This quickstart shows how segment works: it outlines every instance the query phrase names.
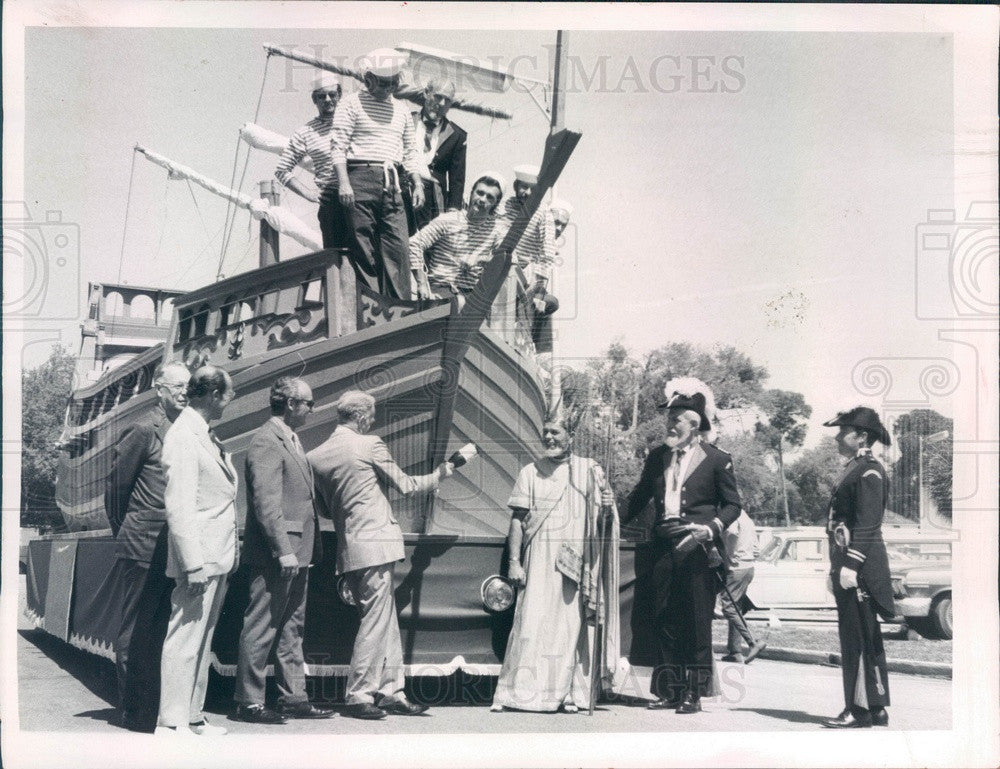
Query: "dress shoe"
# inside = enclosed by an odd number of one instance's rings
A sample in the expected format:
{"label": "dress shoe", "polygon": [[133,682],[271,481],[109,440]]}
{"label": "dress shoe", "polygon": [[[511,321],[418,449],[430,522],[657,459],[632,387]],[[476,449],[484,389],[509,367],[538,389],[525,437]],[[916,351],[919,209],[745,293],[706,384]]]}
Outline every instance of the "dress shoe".
{"label": "dress shoe", "polygon": [[428,710],[428,706],[408,702],[404,699],[384,697],[378,702],[378,707],[389,715],[400,715],[413,716],[420,715]]}
{"label": "dress shoe", "polygon": [[143,713],[135,711],[123,711],[120,716],[120,725],[125,728],[131,731],[151,734],[155,732],[157,717],[157,713]]}
{"label": "dress shoe", "polygon": [[675,710],[682,701],[678,699],[659,698],[647,704],[647,709],[652,710]]}
{"label": "dress shoe", "polygon": [[870,728],[872,725],[872,715],[866,711],[857,716],[849,709],[845,709],[837,718],[824,720],[823,726],[830,728]]}
{"label": "dress shoe", "polygon": [[721,657],[721,661],[738,663],[741,664],[745,663],[744,655],[739,652],[727,654]]}
{"label": "dress shoe", "polygon": [[749,664],[767,647],[767,643],[762,641],[757,641],[751,645],[745,658],[745,664]]}
{"label": "dress shoe", "polygon": [[377,720],[385,718],[387,714],[386,711],[376,706],[372,703],[355,703],[347,705],[344,711],[344,715],[353,718],[368,720]]}
{"label": "dress shoe", "polygon": [[224,727],[210,724],[205,718],[200,721],[190,724],[190,731],[197,735],[204,736],[221,736],[227,734],[228,730]]}
{"label": "dress shoe", "polygon": [[692,714],[702,712],[702,708],[700,698],[695,696],[689,692],[685,696],[682,702],[677,707],[675,712],[678,714]]}
{"label": "dress shoe", "polygon": [[884,708],[878,708],[870,711],[872,719],[873,726],[886,727],[889,723],[889,716],[887,710]]}
{"label": "dress shoe", "polygon": [[303,702],[279,704],[278,709],[279,714],[285,718],[302,719],[323,719],[328,718],[334,715],[335,711],[329,708],[320,708],[307,701],[301,701]]}
{"label": "dress shoe", "polygon": [[238,704],[236,708],[235,715],[236,720],[249,723],[274,725],[277,724],[284,724],[286,720],[284,715],[268,708],[261,704],[254,704],[250,705]]}

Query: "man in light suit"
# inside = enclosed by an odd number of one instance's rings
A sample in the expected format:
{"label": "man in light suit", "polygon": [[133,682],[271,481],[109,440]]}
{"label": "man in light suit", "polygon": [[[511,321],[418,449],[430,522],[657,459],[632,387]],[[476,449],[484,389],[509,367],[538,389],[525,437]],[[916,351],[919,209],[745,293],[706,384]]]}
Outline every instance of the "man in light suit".
{"label": "man in light suit", "polygon": [[454,467],[446,461],[429,475],[408,476],[393,460],[384,442],[377,436],[367,434],[374,423],[376,401],[365,392],[351,391],[344,393],[337,403],[339,423],[329,439],[307,455],[314,471],[319,506],[334,520],[338,536],[337,573],[345,576],[360,613],[360,626],[354,644],[347,686],[345,715],[365,719],[383,719],[386,714],[419,715],[427,707],[407,702],[404,693],[403,655],[393,590],[394,564],[404,558],[403,535],[385,493],[390,484],[405,495],[435,490],[440,480],[450,475]]}
{"label": "man in light suit", "polygon": [[643,514],[652,499],[654,516],[644,520],[651,535],[649,545],[654,563],[651,575],[655,591],[654,620],[660,663],[652,670],[651,691],[656,698],[648,707],[654,710],[672,710],[681,715],[701,712],[701,698],[713,690],[712,624],[716,594],[721,583],[718,570],[725,568],[724,532],[737,518],[742,507],[731,456],[711,444],[701,442],[700,433],[712,429],[708,414],[715,410],[711,392],[700,380],[686,378],[668,382],[666,389],[667,401],[659,406],[668,412],[668,429],[664,444],[650,451],[639,480],[629,499],[623,525]]}
{"label": "man in light suit", "polygon": [[[286,718],[328,718],[334,710],[312,706],[306,694],[302,644],[309,565],[321,558],[321,545],[313,498],[313,474],[296,432],[305,422],[314,405],[310,386],[299,378],[281,377],[273,384],[270,394],[271,418],[254,434],[247,453],[246,472],[248,507],[244,537],[244,558],[250,565],[250,596],[240,637],[236,687],[236,719],[252,723],[283,724]],[[266,667],[271,651],[275,648],[275,676],[279,696],[277,713],[265,706]]]}
{"label": "man in light suit", "polygon": [[227,575],[235,568],[237,551],[236,493],[238,480],[229,456],[208,425],[219,418],[234,396],[233,382],[226,372],[214,366],[203,366],[194,372],[188,386],[188,404],[165,434],[162,456],[167,478],[165,503],[168,532],[167,575],[177,582],[171,596],[171,612],[161,660],[161,697],[156,735],[225,734],[225,728],[209,724],[202,713],[208,681],[211,639],[225,596]]}
{"label": "man in light suit", "polygon": [[159,402],[148,416],[129,425],[115,444],[105,488],[105,507],[112,530],[116,537],[114,578],[121,588],[121,618],[115,648],[122,725],[134,731],[154,732],[160,693],[160,657],[170,611],[170,596],[174,583],[166,575],[166,541],[164,496],[166,481],[161,455],[164,437],[168,429],[187,404],[186,388],[191,374],[183,363],[177,361],[158,365],[152,382]]}

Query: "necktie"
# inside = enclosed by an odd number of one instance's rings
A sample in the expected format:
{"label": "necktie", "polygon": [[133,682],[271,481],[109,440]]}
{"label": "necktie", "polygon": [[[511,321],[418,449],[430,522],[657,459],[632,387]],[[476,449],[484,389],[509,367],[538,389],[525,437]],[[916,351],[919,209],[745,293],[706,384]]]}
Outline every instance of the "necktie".
{"label": "necktie", "polygon": [[226,459],[225,451],[221,442],[215,433],[211,428],[209,431],[209,435],[213,443],[219,451],[220,457],[224,463]]}
{"label": "necktie", "polygon": [[291,435],[291,440],[292,444],[296,451],[300,456],[304,455],[304,451],[300,443],[296,433],[292,432]]}
{"label": "necktie", "polygon": [[437,123],[433,121],[424,120],[425,134],[425,152],[430,151],[432,146],[432,135],[437,126]]}
{"label": "necktie", "polygon": [[686,450],[682,449],[675,451],[674,460],[671,477],[672,491],[677,491],[680,480],[680,474],[681,462]]}

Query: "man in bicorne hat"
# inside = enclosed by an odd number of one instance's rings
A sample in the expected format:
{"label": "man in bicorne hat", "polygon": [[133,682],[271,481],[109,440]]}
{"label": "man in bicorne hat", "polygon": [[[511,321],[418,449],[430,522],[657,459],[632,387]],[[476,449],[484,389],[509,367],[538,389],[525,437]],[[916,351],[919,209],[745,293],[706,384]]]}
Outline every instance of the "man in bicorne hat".
{"label": "man in bicorne hat", "polygon": [[693,377],[669,381],[665,390],[667,400],[658,407],[667,409],[668,427],[664,444],[650,451],[637,485],[630,496],[623,526],[643,512],[652,499],[655,517],[646,520],[651,538],[654,628],[660,661],[653,671],[650,690],[656,698],[648,707],[655,710],[671,709],[682,715],[701,712],[701,698],[713,692],[712,624],[715,601],[725,560],[722,538],[725,529],[738,518],[742,506],[730,454],[700,439],[701,432],[711,430],[710,413],[714,412],[714,399],[706,385]]}
{"label": "man in bicorne hat", "polygon": [[[319,204],[318,217],[323,239],[324,248],[344,246],[345,240],[345,223],[342,210],[337,199],[337,180],[331,156],[331,137],[335,112],[342,93],[341,82],[335,74],[325,72],[318,75],[313,81],[311,98],[318,112],[317,116],[295,132],[281,156],[275,171],[276,178],[286,187],[307,200]],[[291,173],[306,156],[312,161],[315,183],[315,190]]]}
{"label": "man in bicorne hat", "polygon": [[393,49],[377,49],[366,56],[363,69],[365,89],[345,97],[337,109],[333,122],[332,157],[339,185],[339,197],[348,225],[349,254],[359,280],[373,290],[391,298],[411,299],[408,251],[408,231],[400,171],[404,171],[412,185],[412,205],[417,210],[425,204],[412,119],[408,108],[393,96],[400,83],[404,56]]}
{"label": "man in bicorne hat", "polygon": [[895,616],[893,593],[886,549],[881,530],[889,485],[884,468],[873,456],[871,447],[878,440],[888,447],[892,441],[874,409],[860,406],[839,414],[823,426],[840,427],[836,437],[839,454],[849,459],[832,493],[827,527],[830,540],[831,581],[837,607],[845,708],[838,717],[824,722],[824,726],[835,728],[862,728],[888,725],[889,694],[886,661],[878,615],[887,620]]}

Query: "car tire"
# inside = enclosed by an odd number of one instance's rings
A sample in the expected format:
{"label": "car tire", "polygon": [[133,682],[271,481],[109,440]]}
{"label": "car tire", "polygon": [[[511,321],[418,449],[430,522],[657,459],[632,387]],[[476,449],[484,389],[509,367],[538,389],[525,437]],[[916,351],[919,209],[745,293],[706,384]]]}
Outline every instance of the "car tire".
{"label": "car tire", "polygon": [[952,621],[952,598],[950,594],[946,594],[936,598],[931,608],[929,619],[935,635],[938,639],[951,640],[953,636]]}

